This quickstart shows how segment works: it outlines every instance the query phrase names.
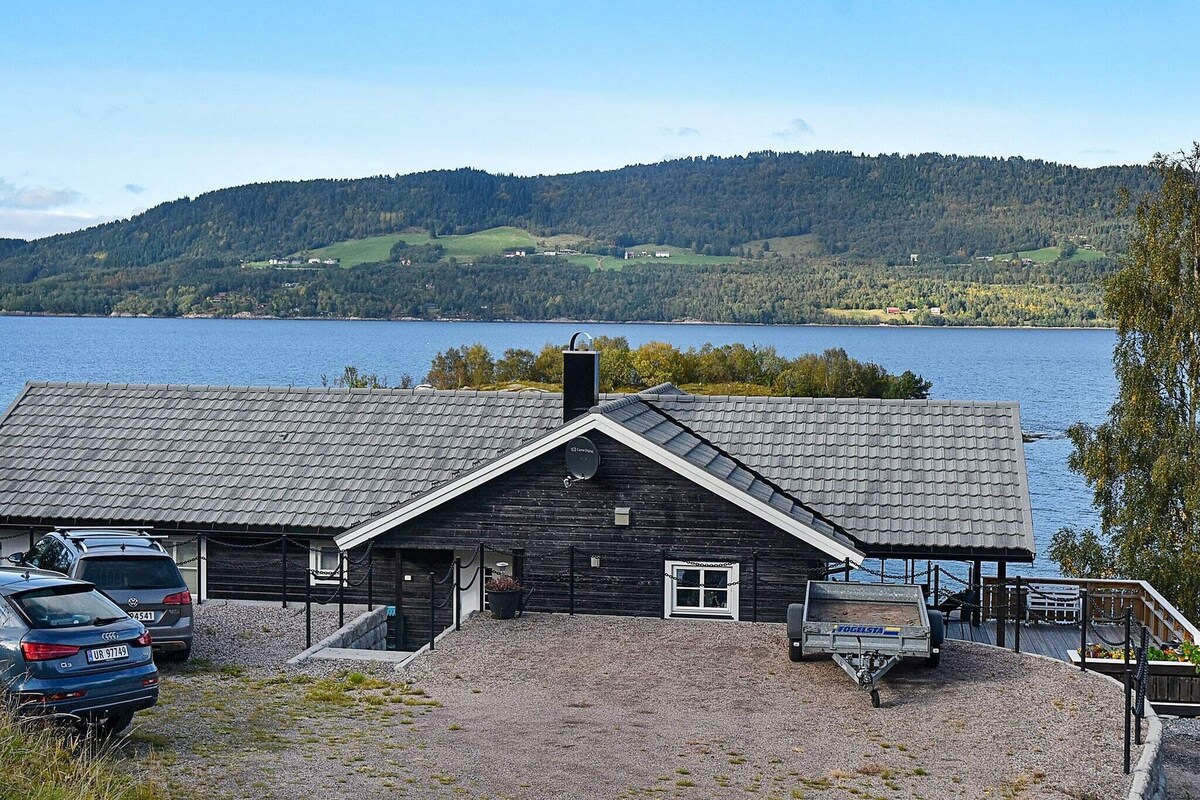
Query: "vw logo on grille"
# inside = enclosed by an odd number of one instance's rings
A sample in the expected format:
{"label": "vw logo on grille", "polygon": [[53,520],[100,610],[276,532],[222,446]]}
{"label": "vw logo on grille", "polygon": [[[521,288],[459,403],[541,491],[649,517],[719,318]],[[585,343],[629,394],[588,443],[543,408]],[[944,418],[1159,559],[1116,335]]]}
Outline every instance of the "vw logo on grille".
{"label": "vw logo on grille", "polygon": [[127,605],[131,608],[136,608],[139,604],[139,600],[135,597],[131,597],[127,602]]}
{"label": "vw logo on grille", "polygon": [[116,632],[107,632],[102,634],[102,639],[111,641],[112,640],[116,640],[120,635]]}

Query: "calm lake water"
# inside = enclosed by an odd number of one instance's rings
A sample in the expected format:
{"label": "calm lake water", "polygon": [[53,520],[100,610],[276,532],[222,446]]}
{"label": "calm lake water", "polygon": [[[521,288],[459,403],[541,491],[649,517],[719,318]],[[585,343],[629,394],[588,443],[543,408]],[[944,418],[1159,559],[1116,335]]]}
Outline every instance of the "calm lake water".
{"label": "calm lake water", "polygon": [[[1049,330],[811,327],[622,324],[128,319],[0,317],[0,407],[7,407],[27,380],[276,385],[320,385],[321,375],[337,376],[348,363],[387,376],[394,384],[404,372],[422,379],[435,352],[479,340],[497,355],[508,347],[539,348],[548,341],[564,342],[580,328],[594,335],[622,335],[634,346],[656,339],[682,347],[739,342],[774,346],[787,357],[841,346],[856,359],[876,362],[895,372],[911,369],[932,381],[934,398],[1020,401],[1024,430],[1046,436],[1025,446],[1039,552],[1043,553],[1052,533],[1063,525],[1096,525],[1087,486],[1065,466],[1071,447],[1063,432],[1076,421],[1100,422],[1115,396],[1116,386],[1110,363],[1115,334],[1106,330]],[[1056,569],[1039,554],[1039,562],[1024,573],[1053,573]]]}

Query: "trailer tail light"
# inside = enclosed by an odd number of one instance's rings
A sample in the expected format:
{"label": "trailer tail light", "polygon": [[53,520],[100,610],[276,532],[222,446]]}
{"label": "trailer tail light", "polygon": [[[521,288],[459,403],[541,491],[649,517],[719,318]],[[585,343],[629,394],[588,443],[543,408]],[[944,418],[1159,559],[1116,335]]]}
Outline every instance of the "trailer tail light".
{"label": "trailer tail light", "polygon": [[40,661],[70,657],[77,654],[80,650],[79,646],[23,641],[20,646],[23,657],[27,661]]}
{"label": "trailer tail light", "polygon": [[184,591],[166,596],[163,600],[163,605],[192,605],[191,591],[185,590]]}
{"label": "trailer tail light", "polygon": [[143,633],[133,641],[134,646],[144,647],[152,645],[152,638],[150,633],[148,630],[143,632]]}

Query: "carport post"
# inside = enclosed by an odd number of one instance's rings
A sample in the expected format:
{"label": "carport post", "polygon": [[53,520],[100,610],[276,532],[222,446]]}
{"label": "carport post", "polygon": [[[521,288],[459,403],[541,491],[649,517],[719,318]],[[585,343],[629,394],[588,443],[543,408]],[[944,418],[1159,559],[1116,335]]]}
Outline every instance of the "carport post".
{"label": "carport post", "polygon": [[288,599],[287,595],[288,589],[288,539],[285,533],[282,537],[282,567],[281,571],[282,585],[282,608],[288,609]]}

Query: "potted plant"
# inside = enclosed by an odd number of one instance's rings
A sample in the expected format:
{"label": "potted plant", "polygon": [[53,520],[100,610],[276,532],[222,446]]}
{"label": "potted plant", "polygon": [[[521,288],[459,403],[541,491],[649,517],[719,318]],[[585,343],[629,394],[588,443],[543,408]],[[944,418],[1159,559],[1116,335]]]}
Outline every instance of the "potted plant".
{"label": "potted plant", "polygon": [[522,592],[522,586],[514,577],[506,575],[499,575],[486,580],[485,586],[489,607],[493,616],[498,619],[511,619],[515,617],[519,609]]}

